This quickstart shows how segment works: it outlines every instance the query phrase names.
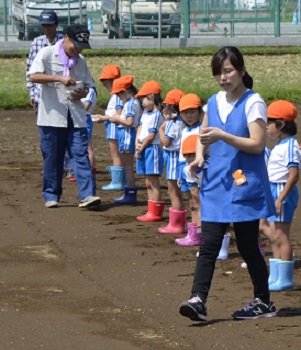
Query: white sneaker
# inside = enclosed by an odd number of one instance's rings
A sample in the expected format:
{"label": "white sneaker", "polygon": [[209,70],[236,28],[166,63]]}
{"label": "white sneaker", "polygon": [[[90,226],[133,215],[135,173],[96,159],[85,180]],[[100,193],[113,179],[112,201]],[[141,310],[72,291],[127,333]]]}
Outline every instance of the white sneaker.
{"label": "white sneaker", "polygon": [[88,196],[80,202],[78,206],[78,207],[83,208],[87,208],[96,206],[100,205],[101,201],[99,197],[92,196]]}
{"label": "white sneaker", "polygon": [[57,208],[59,203],[57,201],[51,200],[53,201],[48,201],[45,203],[45,207],[48,208]]}

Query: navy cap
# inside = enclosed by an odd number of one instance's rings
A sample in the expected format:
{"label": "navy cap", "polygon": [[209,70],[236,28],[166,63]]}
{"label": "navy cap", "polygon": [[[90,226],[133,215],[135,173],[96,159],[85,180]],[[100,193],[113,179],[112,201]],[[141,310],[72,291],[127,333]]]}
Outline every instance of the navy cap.
{"label": "navy cap", "polygon": [[77,49],[91,49],[91,47],[89,43],[89,39],[90,33],[88,29],[87,31],[87,28],[83,26],[78,24],[75,24],[68,27],[66,32],[67,36],[71,39]]}
{"label": "navy cap", "polygon": [[58,23],[58,18],[56,13],[52,10],[43,10],[40,15],[39,19],[39,23],[40,25],[47,24],[54,24]]}

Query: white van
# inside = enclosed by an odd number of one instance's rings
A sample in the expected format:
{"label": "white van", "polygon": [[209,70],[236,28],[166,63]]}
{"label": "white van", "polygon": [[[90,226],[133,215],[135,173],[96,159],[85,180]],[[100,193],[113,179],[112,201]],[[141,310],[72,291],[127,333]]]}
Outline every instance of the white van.
{"label": "white van", "polygon": [[248,10],[263,9],[267,8],[268,6],[267,0],[244,0],[245,8],[247,10]]}

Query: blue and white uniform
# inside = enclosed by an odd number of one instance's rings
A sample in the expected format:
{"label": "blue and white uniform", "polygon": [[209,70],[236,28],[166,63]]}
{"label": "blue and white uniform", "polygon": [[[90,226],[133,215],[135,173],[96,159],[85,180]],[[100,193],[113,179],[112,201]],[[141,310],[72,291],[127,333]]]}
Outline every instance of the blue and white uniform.
{"label": "blue and white uniform", "polygon": [[136,98],[132,98],[125,102],[120,117],[121,120],[125,120],[129,117],[133,117],[133,124],[129,127],[124,125],[120,123],[117,126],[119,130],[118,133],[119,153],[128,153],[135,154],[136,128],[142,113],[142,108],[140,102]]}
{"label": "blue and white uniform", "polygon": [[[259,154],[252,154],[241,151],[221,140],[210,145],[210,163],[208,168],[203,171],[203,179],[200,194],[200,200],[202,204],[201,221],[208,222],[230,223],[252,221],[275,214],[275,205],[271,194],[266,166],[265,165],[265,154],[264,150]],[[249,89],[239,100],[233,103],[228,103],[226,97],[226,92],[222,91],[214,95],[209,99],[207,107],[208,121],[208,127],[217,127],[226,132],[237,136],[247,138],[250,136],[248,128],[248,124],[258,119],[267,120],[267,109],[265,104],[260,96]],[[247,181],[238,187],[234,182],[233,173],[240,168],[246,177]]]}
{"label": "blue and white uniform", "polygon": [[195,125],[190,127],[191,126],[187,126],[182,130],[181,143],[179,159],[179,170],[180,188],[182,192],[186,192],[190,191],[191,184],[190,184],[186,181],[186,177],[184,173],[184,168],[189,165],[188,164],[185,158],[182,153],[182,145],[184,140],[191,135],[195,135],[200,133],[200,130],[202,125],[200,122]]}
{"label": "blue and white uniform", "polygon": [[176,118],[167,122],[165,129],[164,137],[171,141],[171,145],[163,147],[164,151],[163,155],[164,159],[164,163],[166,168],[166,180],[178,180],[179,176],[179,156],[180,152],[181,140],[182,131],[185,125],[181,117],[177,116]]}
{"label": "blue and white uniform", "polygon": [[139,157],[136,161],[136,170],[137,174],[152,175],[161,175],[163,170],[163,156],[162,151],[160,147],[160,139],[158,131],[163,122],[164,121],[160,111],[149,112],[144,110],[140,120],[139,125],[141,125],[140,133],[138,137],[138,141],[142,144],[145,138],[151,133],[155,133],[156,134],[151,144],[148,145],[142,152]]}
{"label": "blue and white uniform", "polygon": [[[119,97],[115,94],[111,95],[111,96],[106,109],[105,111],[105,115],[110,117],[116,114],[116,111],[124,109],[123,108],[123,103]],[[106,121],[104,122],[106,129],[106,139],[109,140],[118,140],[118,130],[117,125],[119,124],[114,123],[109,122],[111,121]]]}
{"label": "blue and white uniform", "polygon": [[92,88],[89,88],[89,91],[86,97],[80,100],[85,104],[86,103],[88,103],[90,107],[89,108],[86,113],[86,118],[88,135],[88,139],[91,139],[92,137],[93,124],[91,116],[92,113],[97,101],[97,95],[96,91]]}
{"label": "blue and white uniform", "polygon": [[[272,194],[275,202],[283,190],[288,179],[289,175],[289,168],[294,167],[298,167],[300,170],[300,159],[299,146],[297,140],[293,137],[289,137],[282,140],[272,149],[268,162],[268,172]],[[297,186],[295,185],[283,202],[282,209],[279,216],[273,215],[275,216],[268,217],[268,221],[275,222],[292,222],[294,211],[298,204],[299,195]]]}

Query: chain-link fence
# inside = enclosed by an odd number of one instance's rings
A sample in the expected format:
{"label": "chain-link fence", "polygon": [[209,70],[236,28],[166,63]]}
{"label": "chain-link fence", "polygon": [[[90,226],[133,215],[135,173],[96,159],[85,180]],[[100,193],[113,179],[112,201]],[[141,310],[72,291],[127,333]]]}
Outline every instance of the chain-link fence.
{"label": "chain-link fence", "polygon": [[300,19],[300,0],[203,0],[189,0],[191,1],[182,0],[185,37],[190,37],[192,33],[199,32],[204,34],[221,34],[231,37],[249,35],[268,35],[278,36],[283,35],[300,35],[301,31],[299,27]]}
{"label": "chain-link fence", "polygon": [[[176,35],[165,35],[163,29],[164,21],[169,15],[165,13],[166,3],[171,2],[179,4],[179,0],[118,0],[128,4],[131,11],[128,15],[130,35],[123,35],[122,31],[118,33],[120,38],[126,37],[139,38],[139,34],[135,33],[135,24],[136,18],[133,10],[136,3],[148,2],[147,10],[152,8],[151,1],[157,6],[161,6],[161,14],[150,14],[151,18],[156,22],[149,31],[151,36],[174,37],[178,36],[188,38],[192,37],[215,36],[235,37],[250,36],[301,36],[300,13],[300,0],[181,0],[181,33]],[[71,23],[81,23],[86,24],[94,37],[113,39],[114,35],[104,27],[106,23],[106,15],[102,10],[102,0],[91,1],[59,0],[51,1],[39,0],[29,1],[33,15],[28,16],[26,24],[17,20],[17,16],[26,16],[24,5],[26,0],[0,0],[0,40],[10,41],[25,40],[31,40],[36,36],[42,34],[41,29],[38,24],[38,16],[47,2],[47,7],[52,6],[54,10],[65,8],[64,14],[59,16],[59,31],[63,32],[67,25]],[[14,6],[14,2],[20,4],[20,11]],[[27,30],[31,26],[36,31]]]}

